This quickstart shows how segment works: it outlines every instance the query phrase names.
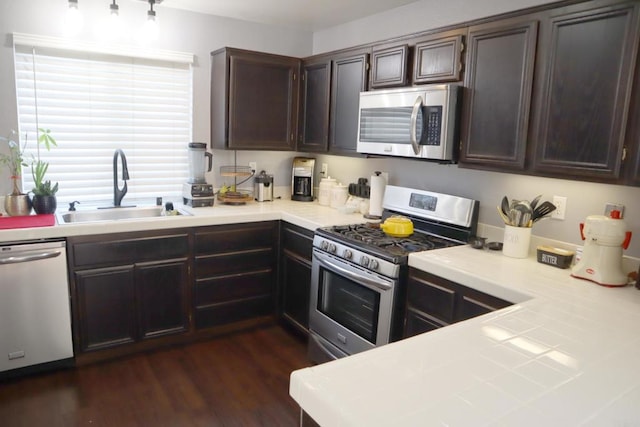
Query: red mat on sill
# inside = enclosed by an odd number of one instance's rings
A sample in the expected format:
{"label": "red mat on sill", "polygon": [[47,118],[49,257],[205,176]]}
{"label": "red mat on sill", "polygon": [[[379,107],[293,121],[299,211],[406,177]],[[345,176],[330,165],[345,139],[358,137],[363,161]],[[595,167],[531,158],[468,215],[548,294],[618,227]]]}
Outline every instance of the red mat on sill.
{"label": "red mat on sill", "polygon": [[54,214],[42,214],[40,215],[16,216],[13,217],[4,215],[0,217],[0,229],[26,228],[35,227],[53,226],[56,223]]}

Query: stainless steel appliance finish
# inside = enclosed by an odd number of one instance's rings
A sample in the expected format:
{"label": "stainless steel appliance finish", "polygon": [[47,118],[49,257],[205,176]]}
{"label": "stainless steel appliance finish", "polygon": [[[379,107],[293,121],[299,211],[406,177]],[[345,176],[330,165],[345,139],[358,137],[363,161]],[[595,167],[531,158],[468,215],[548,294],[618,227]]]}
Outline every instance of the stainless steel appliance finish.
{"label": "stainless steel appliance finish", "polygon": [[183,204],[192,207],[209,207],[213,206],[215,197],[214,194],[213,185],[205,183],[201,184],[183,183]]}
{"label": "stainless steel appliance finish", "polygon": [[70,310],[65,241],[39,242],[0,247],[0,336],[0,371],[6,371],[73,358]]}
{"label": "stainless steel appliance finish", "polygon": [[273,176],[267,174],[264,170],[254,178],[254,197],[256,201],[260,202],[273,201]]}
{"label": "stainless steel appliance finish", "polygon": [[319,363],[370,349],[401,338],[404,313],[403,302],[405,298],[408,254],[412,252],[435,249],[464,244],[476,231],[479,202],[473,200],[437,193],[387,185],[383,205],[383,220],[392,215],[401,214],[409,217],[414,223],[414,233],[407,237],[389,237],[379,228],[379,224],[358,224],[320,228],[314,235],[309,320],[310,337],[307,356],[313,361]]}
{"label": "stainless steel appliance finish", "polygon": [[360,95],[357,152],[362,153],[427,159],[450,162],[456,160],[457,154],[455,149],[458,130],[458,108],[461,91],[458,85],[432,85],[423,87],[361,92]]}
{"label": "stainless steel appliance finish", "polygon": [[315,159],[313,158],[296,157],[293,161],[292,176],[292,194],[291,199],[297,201],[313,201],[314,171]]}

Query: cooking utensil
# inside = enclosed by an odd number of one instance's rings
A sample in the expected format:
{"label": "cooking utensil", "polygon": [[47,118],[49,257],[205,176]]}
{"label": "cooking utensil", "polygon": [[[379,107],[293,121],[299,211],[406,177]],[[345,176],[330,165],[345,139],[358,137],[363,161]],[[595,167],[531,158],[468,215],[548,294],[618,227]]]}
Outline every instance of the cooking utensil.
{"label": "cooking utensil", "polygon": [[498,212],[500,216],[503,220],[505,224],[510,225],[510,219],[508,215],[502,209],[500,205],[496,206]]}
{"label": "cooking utensil", "polygon": [[384,233],[392,237],[407,237],[413,234],[413,222],[409,218],[402,216],[398,215],[394,215],[387,218],[380,226]]}
{"label": "cooking utensil", "polygon": [[543,195],[538,195],[530,202],[530,206],[533,212],[533,209],[534,211],[538,203],[542,196]]}
{"label": "cooking utensil", "polygon": [[548,201],[543,202],[543,203],[536,207],[530,220],[534,223],[541,219],[556,209],[556,206],[552,203]]}
{"label": "cooking utensil", "polygon": [[505,216],[507,216],[509,215],[510,207],[509,201],[507,197],[505,196],[504,196],[501,202],[501,209]]}

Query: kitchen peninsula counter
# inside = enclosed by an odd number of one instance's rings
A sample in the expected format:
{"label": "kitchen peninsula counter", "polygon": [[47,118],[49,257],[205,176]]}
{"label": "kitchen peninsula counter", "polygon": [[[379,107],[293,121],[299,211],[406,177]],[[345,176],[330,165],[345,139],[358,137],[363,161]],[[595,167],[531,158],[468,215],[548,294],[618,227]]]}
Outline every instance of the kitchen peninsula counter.
{"label": "kitchen peninsula counter", "polygon": [[46,227],[20,228],[0,230],[0,243],[50,238],[61,238],[74,236],[124,232],[170,229],[179,228],[244,223],[274,220],[283,220],[310,230],[325,226],[357,223],[365,221],[360,213],[345,214],[335,209],[320,205],[316,202],[300,202],[288,200],[276,200],[271,202],[250,202],[245,205],[238,206],[217,204],[212,207],[193,208],[186,206],[179,207],[192,215],[183,215],[163,217],[62,224]]}
{"label": "kitchen peninsula counter", "polygon": [[570,277],[570,271],[537,263],[532,253],[528,259],[512,259],[495,252],[463,246],[412,254],[408,257],[411,266],[513,302],[513,306],[456,324],[332,362],[296,371],[291,375],[290,394],[310,416],[322,426],[572,426],[577,425],[600,426],[640,425],[640,370],[637,365],[640,358],[640,291],[631,286],[620,288],[608,288]]}

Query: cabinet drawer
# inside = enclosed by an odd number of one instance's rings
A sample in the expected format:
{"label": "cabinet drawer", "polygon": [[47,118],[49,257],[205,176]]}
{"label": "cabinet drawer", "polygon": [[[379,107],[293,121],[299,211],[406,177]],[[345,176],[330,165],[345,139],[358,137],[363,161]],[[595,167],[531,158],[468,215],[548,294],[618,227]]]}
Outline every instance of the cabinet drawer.
{"label": "cabinet drawer", "polygon": [[233,226],[219,226],[213,227],[200,231],[195,234],[195,251],[196,255],[207,254],[217,254],[230,252],[245,251],[261,248],[271,248],[276,240],[275,231],[275,223],[271,222],[261,222],[259,223],[245,224]]}
{"label": "cabinet drawer", "polygon": [[272,278],[273,272],[270,270],[264,270],[249,274],[221,276],[215,278],[200,280],[196,281],[195,292],[195,303],[196,307],[200,307],[208,305],[263,296],[271,295],[273,282]]}
{"label": "cabinet drawer", "polygon": [[456,295],[454,291],[437,285],[420,278],[410,276],[408,288],[408,300],[411,306],[423,312],[428,313],[438,318],[447,323],[452,323],[454,320],[455,301]]}
{"label": "cabinet drawer", "polygon": [[301,228],[288,225],[285,225],[282,234],[282,247],[283,249],[309,261],[312,259],[313,239],[313,232]]}
{"label": "cabinet drawer", "polygon": [[272,313],[272,300],[269,295],[264,297],[259,297],[246,300],[240,300],[229,303],[214,305],[196,309],[195,318],[196,328],[199,329],[222,325],[261,316],[265,316]]}
{"label": "cabinet drawer", "polygon": [[258,249],[252,251],[215,255],[197,256],[195,262],[195,275],[196,279],[203,279],[219,275],[226,275],[274,268],[274,251],[271,249]]}
{"label": "cabinet drawer", "polygon": [[129,238],[99,242],[76,242],[72,240],[73,248],[73,263],[75,268],[89,266],[124,264],[129,264],[137,262],[186,257],[189,251],[188,234],[177,234],[164,236]]}

